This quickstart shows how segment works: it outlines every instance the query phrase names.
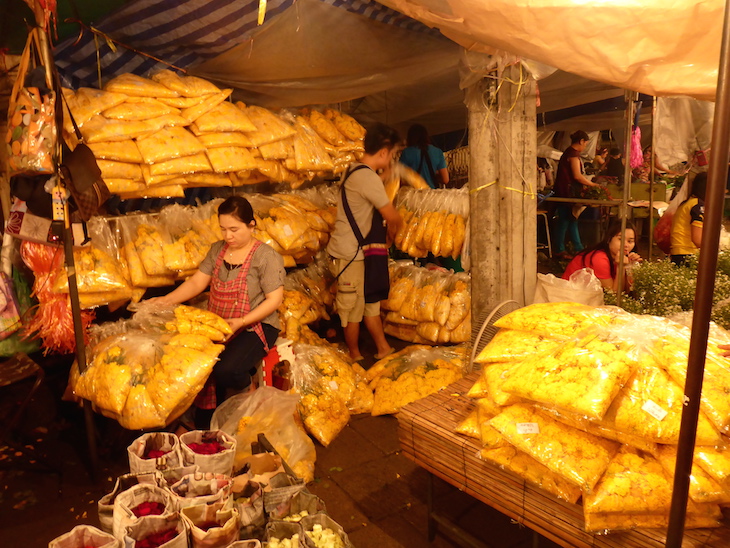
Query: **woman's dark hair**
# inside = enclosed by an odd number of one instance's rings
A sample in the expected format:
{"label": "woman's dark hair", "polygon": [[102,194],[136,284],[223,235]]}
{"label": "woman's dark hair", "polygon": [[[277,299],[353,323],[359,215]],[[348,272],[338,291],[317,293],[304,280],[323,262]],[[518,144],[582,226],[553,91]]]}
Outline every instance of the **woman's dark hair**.
{"label": "woman's dark hair", "polygon": [[407,134],[406,145],[409,147],[416,147],[425,150],[430,143],[430,139],[426,127],[420,124],[414,124],[409,127]]}
{"label": "woman's dark hair", "polygon": [[[582,261],[582,267],[586,267],[589,261],[587,259],[595,253],[599,251],[605,252],[609,258],[611,276],[613,279],[616,275],[616,265],[609,249],[609,245],[611,241],[616,235],[620,235],[621,231],[621,221],[613,221],[609,226],[602,240],[596,244],[581,251],[578,255]],[[633,230],[636,235],[636,230],[634,226],[630,221],[626,221],[626,230]]]}
{"label": "woman's dark hair", "polygon": [[245,224],[251,224],[254,220],[254,214],[252,206],[246,198],[237,195],[235,196],[230,196],[221,203],[218,208],[218,215],[230,215],[234,217]]}
{"label": "woman's dark hair", "polygon": [[692,183],[691,191],[691,195],[703,200],[705,199],[707,182],[707,172],[703,172],[696,175]]}
{"label": "woman's dark hair", "polygon": [[570,135],[571,140],[571,144],[579,143],[582,140],[588,141],[589,137],[587,133],[586,132],[581,130],[577,130],[577,131]]}
{"label": "woman's dark hair", "polygon": [[396,130],[382,123],[374,123],[368,127],[366,133],[364,141],[364,150],[366,154],[373,155],[383,148],[391,149],[401,142],[401,138]]}

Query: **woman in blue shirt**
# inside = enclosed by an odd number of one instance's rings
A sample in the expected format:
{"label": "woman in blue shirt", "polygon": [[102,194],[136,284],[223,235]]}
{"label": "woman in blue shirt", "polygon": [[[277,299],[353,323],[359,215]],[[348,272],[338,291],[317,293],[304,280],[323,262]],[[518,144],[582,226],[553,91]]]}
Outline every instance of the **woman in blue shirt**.
{"label": "woman in blue shirt", "polygon": [[400,162],[419,173],[431,188],[445,188],[450,180],[443,152],[436,147],[430,144],[430,139],[426,128],[420,124],[414,124],[409,129],[407,135],[407,147],[401,153]]}

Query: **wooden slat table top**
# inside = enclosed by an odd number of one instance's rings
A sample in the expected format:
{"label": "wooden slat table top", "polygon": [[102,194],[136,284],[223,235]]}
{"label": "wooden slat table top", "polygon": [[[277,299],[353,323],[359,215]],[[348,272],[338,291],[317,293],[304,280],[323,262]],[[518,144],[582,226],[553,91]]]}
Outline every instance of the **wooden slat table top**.
{"label": "wooden slat table top", "polygon": [[[423,468],[477,499],[566,548],[625,548],[664,547],[666,538],[665,530],[644,529],[600,535],[585,532],[582,506],[561,501],[549,493],[527,483],[518,476],[483,460],[478,455],[481,446],[477,440],[454,433],[455,428],[475,406],[475,401],[464,396],[474,383],[479,373],[472,373],[441,391],[404,407],[397,416],[399,437],[402,454]],[[685,533],[683,548],[730,548],[730,527],[726,525],[720,528],[688,530]]]}

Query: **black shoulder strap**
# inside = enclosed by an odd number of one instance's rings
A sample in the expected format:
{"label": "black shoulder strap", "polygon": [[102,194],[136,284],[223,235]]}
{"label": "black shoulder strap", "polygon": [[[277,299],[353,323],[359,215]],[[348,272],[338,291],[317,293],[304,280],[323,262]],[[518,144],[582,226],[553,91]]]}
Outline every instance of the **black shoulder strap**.
{"label": "black shoulder strap", "polygon": [[422,150],[422,157],[425,159],[429,173],[434,184],[438,186],[439,181],[436,180],[436,175],[428,151],[428,147],[424,150],[426,151]]}
{"label": "black shoulder strap", "polygon": [[360,247],[364,246],[364,238],[356,222],[346,197],[345,187],[345,183],[354,172],[363,169],[369,169],[368,166],[361,164],[351,169],[349,168],[345,175],[341,184],[341,195],[343,208]]}

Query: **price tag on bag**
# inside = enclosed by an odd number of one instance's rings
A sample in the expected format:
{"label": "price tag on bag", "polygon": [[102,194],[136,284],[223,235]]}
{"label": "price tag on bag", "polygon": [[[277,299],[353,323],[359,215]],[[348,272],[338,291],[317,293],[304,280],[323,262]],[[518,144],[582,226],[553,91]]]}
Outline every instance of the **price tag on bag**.
{"label": "price tag on bag", "polygon": [[516,424],[518,434],[539,434],[539,427],[538,423],[518,423]]}
{"label": "price tag on bag", "polygon": [[651,400],[647,400],[642,407],[641,409],[650,415],[657,420],[661,421],[667,416],[668,412]]}

